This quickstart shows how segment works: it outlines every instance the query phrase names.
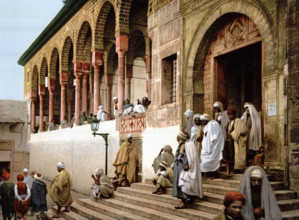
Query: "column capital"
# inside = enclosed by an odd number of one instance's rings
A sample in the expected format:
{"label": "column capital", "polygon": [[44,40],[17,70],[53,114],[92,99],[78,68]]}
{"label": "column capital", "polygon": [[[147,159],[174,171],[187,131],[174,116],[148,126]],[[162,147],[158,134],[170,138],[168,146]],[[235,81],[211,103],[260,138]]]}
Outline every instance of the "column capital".
{"label": "column capital", "polygon": [[84,75],[88,76],[90,73],[90,63],[86,62],[85,64],[84,62],[83,69],[83,75],[86,76]]}
{"label": "column capital", "polygon": [[31,101],[36,102],[37,98],[37,91],[32,90],[29,92],[29,96],[31,100]]}
{"label": "column capital", "polygon": [[63,85],[67,85],[68,81],[68,72],[66,71],[61,71],[59,75],[60,84]]}
{"label": "column capital", "polygon": [[40,85],[39,84],[38,89],[39,96],[44,96],[45,94],[45,85]]}
{"label": "column capital", "polygon": [[93,51],[92,54],[92,65],[95,66],[99,66],[103,64],[103,52],[101,51]]}
{"label": "column capital", "polygon": [[84,63],[80,61],[76,61],[75,63],[74,61],[74,75],[79,74],[81,74],[82,76],[83,72]]}
{"label": "column capital", "polygon": [[51,90],[51,92],[55,90],[55,87],[56,79],[54,79],[48,78],[48,87],[49,93]]}
{"label": "column capital", "polygon": [[122,54],[124,57],[124,55],[128,50],[128,36],[126,35],[120,35],[116,37],[116,51],[120,57]]}

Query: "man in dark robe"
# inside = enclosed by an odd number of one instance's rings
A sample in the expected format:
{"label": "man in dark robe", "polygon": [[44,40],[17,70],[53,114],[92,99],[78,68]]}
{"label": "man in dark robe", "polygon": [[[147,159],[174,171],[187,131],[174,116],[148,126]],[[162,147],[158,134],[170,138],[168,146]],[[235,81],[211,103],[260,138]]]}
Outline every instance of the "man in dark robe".
{"label": "man in dark robe", "polygon": [[36,213],[37,220],[38,219],[44,219],[44,212],[47,211],[47,200],[46,202],[47,189],[46,184],[42,181],[42,177],[40,173],[36,173],[34,176],[34,180],[35,179],[32,185],[31,195],[32,207],[32,211]]}
{"label": "man in dark robe", "polygon": [[2,174],[2,176],[4,180],[2,184],[0,186],[0,194],[2,201],[2,214],[3,220],[10,220],[14,215],[14,184],[10,182],[8,182],[10,175],[8,172],[4,171]]}

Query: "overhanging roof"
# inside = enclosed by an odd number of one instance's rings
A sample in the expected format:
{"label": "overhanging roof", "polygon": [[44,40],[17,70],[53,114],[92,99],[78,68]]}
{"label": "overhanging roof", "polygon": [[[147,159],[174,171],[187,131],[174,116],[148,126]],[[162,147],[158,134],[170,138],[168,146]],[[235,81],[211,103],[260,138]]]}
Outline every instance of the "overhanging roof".
{"label": "overhanging roof", "polygon": [[42,32],[30,46],[22,55],[18,60],[18,64],[24,66],[42,47],[61,29],[73,16],[84,5],[88,0],[68,0],[62,8],[54,18]]}

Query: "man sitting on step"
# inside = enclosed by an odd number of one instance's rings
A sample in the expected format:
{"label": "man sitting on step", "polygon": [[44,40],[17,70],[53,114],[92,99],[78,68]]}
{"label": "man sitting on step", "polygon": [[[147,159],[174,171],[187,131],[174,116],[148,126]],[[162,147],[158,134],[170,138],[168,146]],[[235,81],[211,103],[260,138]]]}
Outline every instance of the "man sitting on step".
{"label": "man sitting on step", "polygon": [[282,219],[281,213],[271,186],[268,181],[267,175],[261,167],[257,166],[251,166],[246,169],[240,184],[239,191],[243,193],[247,201],[243,208],[242,213],[245,219],[259,220],[260,219],[273,220],[277,220]]}
{"label": "man sitting on step", "polygon": [[114,191],[114,187],[109,177],[105,175],[103,169],[97,168],[95,171],[95,175],[97,176],[92,175],[91,177],[93,178],[94,182],[94,183],[91,188],[92,190],[92,195],[96,198],[107,198],[111,197]]}
{"label": "man sitting on step", "polygon": [[161,161],[159,165],[159,169],[156,174],[156,175],[152,180],[154,184],[156,187],[156,191],[153,192],[153,194],[163,194],[166,192],[166,188],[168,187],[172,187],[174,185],[172,184],[173,178],[173,172],[172,168],[169,168],[167,163],[165,161]]}

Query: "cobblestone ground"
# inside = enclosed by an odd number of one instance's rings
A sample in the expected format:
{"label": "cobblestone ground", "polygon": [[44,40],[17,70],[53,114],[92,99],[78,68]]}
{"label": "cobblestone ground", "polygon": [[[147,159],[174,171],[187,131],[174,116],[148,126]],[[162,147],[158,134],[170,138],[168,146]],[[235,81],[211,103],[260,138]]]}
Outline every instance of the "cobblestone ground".
{"label": "cobblestone ground", "polygon": [[[52,210],[52,205],[53,207],[54,203],[50,197],[49,192],[47,195],[47,201],[48,211],[46,213],[47,219],[49,219],[55,214]],[[73,201],[74,201],[80,198],[88,198],[89,196],[85,194],[80,193],[73,191],[72,190],[72,195]],[[29,211],[27,216],[27,220],[34,220],[37,218],[34,216],[30,216],[31,212]],[[51,182],[46,180],[42,180],[46,183],[48,191],[49,191],[50,186]],[[0,209],[0,219],[2,219],[2,206]],[[62,218],[57,218],[60,219],[64,219]]]}

